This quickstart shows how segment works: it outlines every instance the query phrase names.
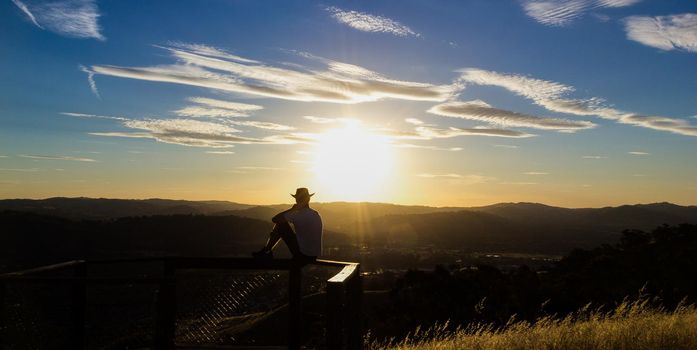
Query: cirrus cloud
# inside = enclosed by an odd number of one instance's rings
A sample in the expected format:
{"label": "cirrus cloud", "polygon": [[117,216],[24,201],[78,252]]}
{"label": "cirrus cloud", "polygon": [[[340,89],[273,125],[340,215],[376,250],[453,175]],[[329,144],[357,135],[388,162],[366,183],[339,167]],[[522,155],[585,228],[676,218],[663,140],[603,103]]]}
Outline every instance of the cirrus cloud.
{"label": "cirrus cloud", "polygon": [[20,154],[19,157],[31,159],[36,160],[52,160],[67,161],[90,162],[97,162],[97,160],[91,158],[77,157],[70,156],[54,155],[32,155]]}
{"label": "cirrus cloud", "polygon": [[526,14],[541,24],[549,26],[565,26],[584,15],[588,11],[607,8],[615,8],[631,6],[642,0],[524,0],[522,4],[524,10]]}
{"label": "cirrus cloud", "polygon": [[98,22],[100,14],[95,0],[30,1],[12,0],[15,5],[26,15],[33,24],[42,29],[47,29],[64,36],[85,39],[91,38],[101,40],[105,40]]}
{"label": "cirrus cloud", "polygon": [[439,104],[430,108],[428,112],[433,114],[450,117],[479,121],[499,125],[506,127],[523,127],[541,129],[547,129],[565,131],[570,131],[593,128],[596,124],[586,121],[576,121],[565,119],[539,117],[511,111],[496,108],[491,106],[485,102],[480,100],[463,102],[456,101]]}
{"label": "cirrus cloud", "polygon": [[123,123],[125,127],[142,131],[134,132],[94,132],[89,134],[100,136],[135,138],[150,138],[161,142],[186,146],[216,148],[229,148],[237,144],[291,144],[312,142],[312,140],[300,135],[288,134],[273,135],[260,138],[239,136],[240,130],[225,124],[186,119],[146,119],[144,120],[129,120]]}
{"label": "cirrus cloud", "polygon": [[394,35],[403,37],[410,36],[420,37],[420,34],[416,33],[410,28],[396,21],[386,17],[368,14],[363,12],[343,10],[334,6],[325,8],[333,18],[339,22],[355,29],[366,32],[376,32],[392,34]]}
{"label": "cirrus cloud", "polygon": [[315,71],[298,67],[284,68],[267,65],[253,60],[241,61],[237,59],[222,57],[218,54],[212,54],[205,50],[169,46],[160,48],[167,50],[178,63],[170,65],[143,67],[122,67],[103,65],[94,65],[88,70],[97,74],[133,79],[181,84],[239,93],[249,95],[288,100],[311,102],[353,103],[375,101],[387,98],[420,101],[444,101],[462,88],[457,84],[444,85],[394,80],[358,66],[322,59],[329,69],[322,71]]}
{"label": "cirrus cloud", "polygon": [[533,78],[521,75],[501,73],[477,69],[460,69],[462,82],[480,85],[498,86],[531,100],[536,104],[554,112],[583,116],[594,116],[615,121],[619,123],[637,126],[689,136],[697,136],[697,126],[689,123],[687,120],[660,116],[647,116],[636,113],[620,110],[606,105],[603,99],[596,97],[584,99],[570,99],[565,96],[575,91],[574,87],[556,82]]}
{"label": "cirrus cloud", "polygon": [[644,16],[633,16],[625,19],[625,29],[628,39],[638,42],[645,45],[667,51],[674,50],[684,50],[690,52],[697,52],[697,14],[687,13],[685,14],[652,17]]}

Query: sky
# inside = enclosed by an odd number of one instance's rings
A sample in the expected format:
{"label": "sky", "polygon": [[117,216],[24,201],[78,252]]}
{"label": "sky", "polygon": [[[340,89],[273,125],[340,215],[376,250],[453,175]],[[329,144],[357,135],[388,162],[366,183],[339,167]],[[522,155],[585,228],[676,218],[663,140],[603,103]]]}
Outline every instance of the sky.
{"label": "sky", "polygon": [[591,207],[667,201],[684,205],[697,203],[697,25],[696,1],[646,0],[380,1],[186,1],[4,0],[0,2],[0,198],[94,197],[223,200],[256,204],[289,203],[296,187],[308,187],[318,201],[364,201],[441,206],[472,206],[506,202],[535,202],[568,207]]}

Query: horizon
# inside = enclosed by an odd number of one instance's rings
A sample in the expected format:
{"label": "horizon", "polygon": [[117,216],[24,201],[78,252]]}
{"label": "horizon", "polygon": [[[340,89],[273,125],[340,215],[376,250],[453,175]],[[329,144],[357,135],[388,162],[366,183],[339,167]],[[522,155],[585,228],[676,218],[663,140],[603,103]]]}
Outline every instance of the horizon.
{"label": "horizon", "polygon": [[469,207],[511,203],[536,203],[567,208],[599,208],[630,203],[695,205],[697,164],[697,2],[632,0],[567,2],[530,0],[503,2],[400,2],[343,3],[338,1],[289,3],[243,1],[198,3],[141,2],[137,12],[129,2],[12,0],[1,3],[0,48],[0,199],[67,197],[142,199],[220,200],[267,205],[291,203],[288,193],[301,186],[317,193],[314,202],[361,202],[442,207]]}
{"label": "horizon", "polygon": [[[386,202],[360,201],[342,201],[327,201],[325,202],[311,201],[310,206],[314,204],[367,204],[390,205],[410,207],[411,206],[420,206],[434,208],[449,208],[462,209],[494,206],[508,204],[516,205],[527,204],[540,205],[565,209],[591,209],[614,208],[624,206],[642,206],[666,204],[684,207],[690,207],[697,206],[697,204],[680,204],[666,201],[658,202],[630,203],[626,203],[615,205],[605,205],[594,207],[569,207],[554,205],[548,203],[520,201],[491,203],[482,205],[468,206],[438,206],[423,204],[410,204]],[[193,200],[155,197],[145,198],[118,198],[96,197],[64,197],[59,196],[55,197],[33,198],[0,198],[0,201],[7,200],[32,200],[37,201],[55,199],[76,199],[99,200],[145,201],[152,200],[177,201],[204,202],[225,202],[242,205],[247,205],[252,207],[259,206],[279,206],[292,204],[292,202],[254,203],[229,200],[221,200],[209,199]]]}

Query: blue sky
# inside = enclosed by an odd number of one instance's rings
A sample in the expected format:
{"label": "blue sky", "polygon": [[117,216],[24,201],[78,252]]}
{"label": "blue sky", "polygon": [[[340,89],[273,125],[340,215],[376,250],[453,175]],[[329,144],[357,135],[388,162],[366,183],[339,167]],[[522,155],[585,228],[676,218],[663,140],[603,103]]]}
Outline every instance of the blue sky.
{"label": "blue sky", "polygon": [[303,185],[317,190],[319,201],[363,200],[440,205],[477,205],[505,201],[534,201],[574,207],[662,201],[693,204],[697,189],[697,4],[685,1],[598,0],[285,2],[271,1],[7,1],[0,2],[0,197],[92,196],[138,198],[222,199],[254,203],[287,202],[287,192]]}

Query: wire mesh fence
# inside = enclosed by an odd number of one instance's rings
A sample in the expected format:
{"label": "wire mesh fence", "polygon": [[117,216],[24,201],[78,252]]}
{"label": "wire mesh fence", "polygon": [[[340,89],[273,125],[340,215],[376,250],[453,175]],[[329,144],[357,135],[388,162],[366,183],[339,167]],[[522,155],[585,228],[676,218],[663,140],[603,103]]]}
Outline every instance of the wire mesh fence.
{"label": "wire mesh fence", "polygon": [[183,344],[229,344],[252,343],[258,339],[246,339],[238,335],[254,327],[287,302],[288,273],[283,271],[259,271],[255,270],[233,271],[199,270],[186,270],[177,273],[177,297],[176,342]]}
{"label": "wire mesh fence", "polygon": [[[83,346],[89,349],[138,349],[151,348],[155,338],[155,325],[162,267],[156,263],[143,264],[111,264],[89,265],[87,279],[101,280],[120,279],[120,283],[87,283],[84,287],[84,309],[75,309],[75,280],[73,270],[52,271],[37,276],[55,278],[54,282],[63,277],[69,283],[54,283],[47,281],[5,283],[0,326],[0,348],[11,349],[60,349],[75,348],[75,310],[84,311]],[[183,345],[282,345],[288,341],[288,302],[289,272],[282,270],[251,270],[185,269],[176,271],[176,308],[175,343]],[[303,343],[310,347],[322,348],[325,335],[323,316],[324,300],[321,293],[325,290],[327,279],[337,272],[337,268],[318,266],[306,266],[302,273],[303,317]]]}
{"label": "wire mesh fence", "polygon": [[66,349],[71,347],[71,337],[70,328],[72,317],[71,299],[72,291],[69,284],[55,285],[44,283],[20,283],[5,286],[4,303],[2,312],[5,322],[0,323],[0,348],[7,349]]}

